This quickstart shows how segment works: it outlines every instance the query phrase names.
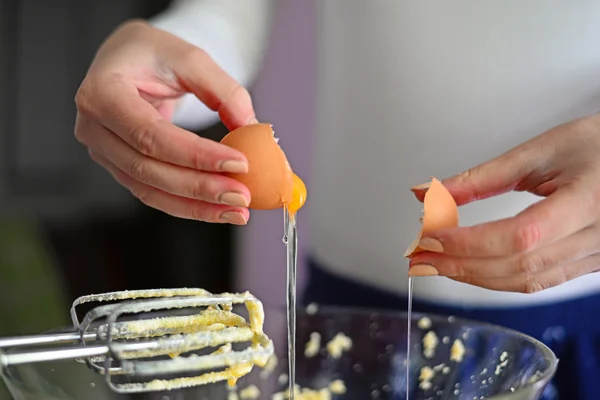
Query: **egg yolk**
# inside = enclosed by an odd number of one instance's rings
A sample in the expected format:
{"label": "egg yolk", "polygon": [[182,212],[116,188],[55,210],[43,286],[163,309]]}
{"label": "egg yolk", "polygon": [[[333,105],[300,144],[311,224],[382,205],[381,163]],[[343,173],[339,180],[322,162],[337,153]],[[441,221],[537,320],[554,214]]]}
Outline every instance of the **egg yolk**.
{"label": "egg yolk", "polygon": [[293,180],[293,190],[292,199],[288,205],[288,209],[291,214],[296,213],[304,204],[306,200],[307,191],[304,182],[294,173]]}

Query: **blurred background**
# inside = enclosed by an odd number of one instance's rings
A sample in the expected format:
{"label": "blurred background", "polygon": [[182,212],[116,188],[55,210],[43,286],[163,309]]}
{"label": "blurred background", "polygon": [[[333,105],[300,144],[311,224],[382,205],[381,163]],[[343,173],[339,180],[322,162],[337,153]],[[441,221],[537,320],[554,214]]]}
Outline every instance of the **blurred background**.
{"label": "blurred background", "polygon": [[[0,336],[33,334],[69,324],[68,309],[73,299],[81,295],[115,290],[162,287],[202,287],[211,291],[250,290],[269,306],[276,307],[285,305],[285,250],[282,244],[283,218],[280,212],[253,212],[248,226],[241,228],[176,219],[142,205],[114,181],[111,176],[90,160],[84,147],[74,139],[73,130],[76,112],[74,96],[99,45],[118,24],[130,18],[148,18],[168,7],[169,0],[0,0]],[[314,33],[313,2],[304,0],[280,0],[262,73],[251,88],[259,120],[272,122],[296,174],[303,177],[309,188],[310,134],[313,125]],[[218,140],[228,132],[220,123],[197,134]],[[299,215],[300,261],[304,259],[306,215]],[[304,271],[300,262],[299,285],[304,283]],[[10,399],[0,386],[0,400]]]}

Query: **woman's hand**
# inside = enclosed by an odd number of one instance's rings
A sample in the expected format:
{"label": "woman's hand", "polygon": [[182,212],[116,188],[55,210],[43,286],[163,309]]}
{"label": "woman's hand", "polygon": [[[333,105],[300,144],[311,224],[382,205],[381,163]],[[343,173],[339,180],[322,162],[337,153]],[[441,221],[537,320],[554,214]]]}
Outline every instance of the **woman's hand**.
{"label": "woman's hand", "polygon": [[250,201],[250,193],[244,185],[219,173],[224,172],[244,173],[248,171],[247,159],[240,152],[177,127],[170,122],[178,99],[187,92],[192,92],[211,109],[218,112],[221,119],[230,130],[256,121],[249,93],[226,73],[202,50],[168,33],[152,27],[144,22],[134,21],[122,25],[100,48],[76,96],[78,112],[74,136],[89,149],[90,156],[112,174],[117,181],[127,188],[144,203],[174,216],[211,222],[222,222],[245,225],[249,216],[247,207]]}
{"label": "woman's hand", "polygon": [[[460,205],[513,190],[530,192],[545,198],[513,217],[470,227],[462,227],[434,232],[423,237],[420,247],[429,251],[417,254],[412,260],[409,274],[429,271],[430,275],[441,275],[463,282],[494,290],[532,293],[561,284],[577,277],[600,270],[600,114],[571,122],[548,131],[496,158],[443,182]],[[425,186],[421,185],[412,189],[418,199],[423,200]]]}

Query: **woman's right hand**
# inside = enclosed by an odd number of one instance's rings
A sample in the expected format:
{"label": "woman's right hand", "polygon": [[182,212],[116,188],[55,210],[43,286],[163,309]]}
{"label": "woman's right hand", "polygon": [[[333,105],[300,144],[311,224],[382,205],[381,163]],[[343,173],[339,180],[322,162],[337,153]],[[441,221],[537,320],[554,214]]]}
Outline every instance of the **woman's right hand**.
{"label": "woman's right hand", "polygon": [[109,171],[119,183],[127,188],[145,204],[177,217],[212,222],[219,222],[245,225],[249,217],[250,192],[242,183],[220,174],[224,172],[242,173],[248,171],[247,160],[243,154],[229,147],[197,135],[173,125],[171,121],[178,99],[190,91],[212,110],[217,111],[224,124],[231,130],[256,121],[249,93],[215,63],[207,53],[177,37],[140,21],[131,21],[118,28],[100,48],[76,95],[77,115],[75,137],[89,149],[92,159]]}

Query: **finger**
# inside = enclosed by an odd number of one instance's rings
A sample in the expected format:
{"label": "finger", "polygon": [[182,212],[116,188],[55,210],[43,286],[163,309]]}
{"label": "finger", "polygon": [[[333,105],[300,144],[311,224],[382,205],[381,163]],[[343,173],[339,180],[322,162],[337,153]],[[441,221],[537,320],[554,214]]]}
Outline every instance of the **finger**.
{"label": "finger", "polygon": [[[528,178],[535,169],[544,164],[545,157],[543,152],[539,151],[539,146],[533,146],[529,143],[525,143],[491,160],[469,169],[457,175],[443,180],[442,182],[452,195],[458,205],[462,205],[508,192],[517,188]],[[419,201],[423,201],[424,195],[428,188],[428,184],[415,185],[411,190]]]}
{"label": "finger", "polygon": [[[522,144],[489,161],[482,163],[459,174],[442,181],[458,205],[462,205],[495,196],[514,190],[523,190],[540,185],[553,178],[545,168],[548,155],[534,140]],[[419,201],[422,201],[429,186],[427,183],[414,186],[410,189]],[[536,177],[537,182],[529,182],[532,176]]]}
{"label": "finger", "polygon": [[[91,84],[83,85],[77,95],[77,104],[79,112],[90,119],[98,121],[139,152],[149,157],[182,166],[204,171],[219,172],[244,173],[248,171],[247,160],[242,153],[228,146],[198,136],[176,126],[165,120],[151,104],[141,98],[135,86],[119,79],[95,83],[94,88],[89,88]],[[89,132],[83,129],[76,129],[76,135],[81,142],[89,141]]]}
{"label": "finger", "polygon": [[467,227],[453,228],[425,234],[426,238],[422,239],[419,245],[423,249],[461,257],[502,257],[530,251],[557,241],[593,224],[597,219],[597,207],[591,195],[587,191],[571,186],[564,186],[549,197],[532,205],[514,217]]}
{"label": "finger", "polygon": [[600,270],[600,254],[596,254],[566,265],[557,267],[534,274],[522,274],[511,277],[499,278],[486,278],[471,276],[449,278],[460,282],[496,291],[500,291],[526,293],[531,294],[557,286],[574,279],[590,273],[594,273]]}
{"label": "finger", "polygon": [[247,90],[243,87],[217,64],[207,52],[194,46],[186,46],[176,50],[178,54],[166,61],[169,67],[175,74],[178,79],[185,88],[193,93],[211,110],[218,112],[220,118],[228,129],[232,130],[252,122],[257,122],[250,95]]}
{"label": "finger", "polygon": [[135,180],[123,172],[103,156],[96,152],[90,150],[90,155],[92,159],[110,172],[117,182],[131,191],[133,195],[146,205],[164,212],[175,217],[217,223],[229,223],[237,225],[245,225],[249,217],[248,209],[221,205],[212,204],[205,202],[176,196],[151,187]]}
{"label": "finger", "polygon": [[220,174],[203,172],[155,160],[139,153],[107,129],[94,123],[89,124],[92,147],[122,171],[139,182],[143,183],[171,194],[218,204],[224,204],[242,207],[248,207],[250,200],[250,193],[246,186],[235,180]]}
{"label": "finger", "polygon": [[415,275],[421,270],[430,270],[434,267],[437,275],[451,277],[460,277],[469,276],[481,278],[487,278],[510,277],[525,274],[533,274],[582,259],[600,251],[599,226],[595,225],[584,229],[558,242],[531,252],[508,257],[478,258],[453,257],[438,253],[426,252],[416,254],[411,260],[411,268],[416,267],[413,273],[409,269],[409,274]]}

